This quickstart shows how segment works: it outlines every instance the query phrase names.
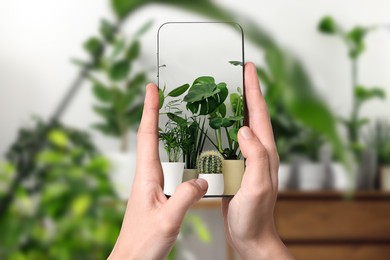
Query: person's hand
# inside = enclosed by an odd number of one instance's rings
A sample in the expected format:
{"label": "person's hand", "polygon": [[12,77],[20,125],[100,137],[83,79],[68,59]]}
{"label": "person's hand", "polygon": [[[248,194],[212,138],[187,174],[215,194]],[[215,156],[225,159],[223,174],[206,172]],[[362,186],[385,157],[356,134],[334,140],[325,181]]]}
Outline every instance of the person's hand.
{"label": "person's hand", "polygon": [[128,201],[127,207],[122,226],[118,239],[109,259],[164,259],[169,253],[174,244],[179,233],[181,224],[187,210],[206,193],[208,186],[207,182],[203,179],[193,180],[183,183],[177,187],[176,191],[168,200],[163,192],[163,176],[158,149],[158,131],[159,99],[157,86],[150,83],[147,87],[145,101],[142,118],[138,133],[137,162],[136,174],[131,195]]}
{"label": "person's hand", "polygon": [[244,126],[239,130],[238,139],[241,151],[246,160],[246,169],[242,181],[240,189],[233,198],[223,198],[222,203],[222,208],[224,219],[225,232],[228,240],[232,247],[236,249],[243,259],[292,259],[292,257],[280,239],[275,228],[273,216],[274,206],[277,198],[278,176],[278,167],[279,161],[270,120],[265,101],[262,95],[259,84],[255,65],[251,63],[245,64],[245,95],[248,109],[249,119],[249,127]]}

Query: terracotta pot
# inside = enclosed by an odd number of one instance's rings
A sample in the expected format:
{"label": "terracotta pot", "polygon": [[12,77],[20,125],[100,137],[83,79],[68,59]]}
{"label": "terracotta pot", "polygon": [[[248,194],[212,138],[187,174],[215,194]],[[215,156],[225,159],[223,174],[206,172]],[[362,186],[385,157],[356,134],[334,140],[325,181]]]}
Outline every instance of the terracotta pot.
{"label": "terracotta pot", "polygon": [[224,191],[224,177],[222,173],[206,173],[204,174],[199,174],[199,178],[205,179],[208,183],[208,190],[206,194],[205,193],[206,196],[211,195],[218,196],[223,195]]}
{"label": "terracotta pot", "polygon": [[193,179],[197,179],[198,177],[197,169],[184,169],[183,175],[182,182],[188,181]]}
{"label": "terracotta pot", "polygon": [[245,168],[244,164],[244,160],[223,160],[222,165],[222,171],[224,178],[224,195],[235,195],[239,189],[240,188]]}
{"label": "terracotta pot", "polygon": [[164,177],[164,194],[168,195],[172,195],[175,191],[177,186],[181,184],[182,183],[184,167],[184,163],[180,162],[163,162],[161,163]]}
{"label": "terracotta pot", "polygon": [[390,191],[390,166],[386,166],[381,168],[381,189],[384,191]]}

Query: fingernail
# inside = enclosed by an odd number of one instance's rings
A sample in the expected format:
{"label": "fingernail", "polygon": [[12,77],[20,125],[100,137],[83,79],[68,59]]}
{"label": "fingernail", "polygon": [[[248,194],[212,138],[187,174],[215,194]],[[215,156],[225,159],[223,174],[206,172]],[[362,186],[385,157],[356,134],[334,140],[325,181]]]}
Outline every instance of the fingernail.
{"label": "fingernail", "polygon": [[250,128],[246,127],[242,127],[239,132],[241,136],[245,139],[248,139],[246,140],[253,138],[254,135],[253,134],[252,130]]}
{"label": "fingernail", "polygon": [[196,179],[196,182],[199,187],[203,190],[207,190],[208,186],[208,185],[207,181],[201,178],[197,178],[199,179]]}

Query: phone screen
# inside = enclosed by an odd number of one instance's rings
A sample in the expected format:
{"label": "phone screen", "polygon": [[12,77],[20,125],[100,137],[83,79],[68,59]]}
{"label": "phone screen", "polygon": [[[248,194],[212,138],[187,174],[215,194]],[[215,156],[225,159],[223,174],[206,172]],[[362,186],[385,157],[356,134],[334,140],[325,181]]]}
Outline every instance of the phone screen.
{"label": "phone screen", "polygon": [[169,196],[175,192],[176,187],[185,181],[196,178],[206,179],[209,187],[205,197],[234,196],[240,187],[244,171],[244,163],[237,139],[237,133],[244,121],[244,56],[243,33],[242,29],[237,23],[203,22],[170,22],[162,25],[158,30],[157,50],[158,83],[160,99],[159,132],[159,143],[160,155],[164,176],[164,193]]}

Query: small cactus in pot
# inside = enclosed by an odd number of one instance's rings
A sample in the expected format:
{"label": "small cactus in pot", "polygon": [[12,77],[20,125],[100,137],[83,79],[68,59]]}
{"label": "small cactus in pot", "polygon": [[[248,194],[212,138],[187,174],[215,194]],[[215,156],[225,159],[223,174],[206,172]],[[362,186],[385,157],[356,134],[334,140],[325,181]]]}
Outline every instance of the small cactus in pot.
{"label": "small cactus in pot", "polygon": [[221,154],[220,156],[220,153],[216,151],[206,151],[201,153],[197,160],[197,168],[199,173],[202,174],[215,174],[222,173],[222,164],[223,158]]}
{"label": "small cactus in pot", "polygon": [[203,178],[207,181],[209,186],[207,191],[206,196],[216,196],[223,195],[224,191],[224,180],[222,172],[222,166],[223,158],[218,151],[205,151],[198,157],[197,162],[197,167],[199,174],[199,178]]}

